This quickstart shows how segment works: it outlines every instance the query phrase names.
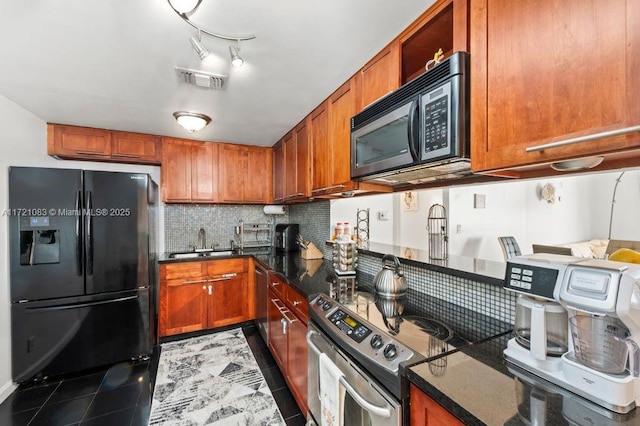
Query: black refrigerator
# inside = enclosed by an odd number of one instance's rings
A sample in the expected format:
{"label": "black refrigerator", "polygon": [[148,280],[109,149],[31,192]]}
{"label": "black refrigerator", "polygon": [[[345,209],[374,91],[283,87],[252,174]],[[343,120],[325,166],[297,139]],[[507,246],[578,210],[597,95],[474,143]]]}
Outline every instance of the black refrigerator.
{"label": "black refrigerator", "polygon": [[22,167],[9,167],[10,281],[12,348],[12,377],[15,382],[24,382],[109,364],[150,354],[155,343],[157,258],[157,186],[147,174]]}

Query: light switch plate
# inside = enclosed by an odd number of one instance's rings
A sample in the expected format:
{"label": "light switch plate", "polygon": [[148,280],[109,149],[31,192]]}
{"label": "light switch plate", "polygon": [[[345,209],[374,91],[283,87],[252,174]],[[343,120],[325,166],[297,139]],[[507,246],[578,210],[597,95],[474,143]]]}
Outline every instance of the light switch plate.
{"label": "light switch plate", "polygon": [[486,199],[486,195],[484,194],[474,194],[474,208],[479,209],[484,209],[485,207]]}

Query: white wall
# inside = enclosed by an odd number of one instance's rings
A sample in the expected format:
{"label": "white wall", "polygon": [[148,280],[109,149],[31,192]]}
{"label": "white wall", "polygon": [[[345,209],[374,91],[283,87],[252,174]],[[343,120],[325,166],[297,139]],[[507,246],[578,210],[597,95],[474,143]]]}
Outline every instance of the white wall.
{"label": "white wall", "polygon": [[[498,261],[504,260],[496,237],[510,235],[515,237],[524,253],[532,253],[532,244],[559,244],[607,238],[613,189],[620,172],[612,172],[551,178],[536,180],[510,180],[497,183],[417,191],[419,199],[418,211],[406,211],[401,208],[401,193],[359,197],[331,202],[331,222],[335,223],[345,217],[355,217],[356,208],[371,208],[371,241],[400,246],[427,249],[426,223],[430,206],[437,202],[446,206],[449,220],[449,253]],[[613,239],[640,240],[640,226],[637,219],[640,211],[640,170],[629,170],[623,176],[617,190],[612,233]],[[540,189],[546,183],[552,183],[556,189],[555,203],[549,203],[539,197]],[[389,211],[392,224],[385,222],[383,227],[376,214],[381,210]],[[485,209],[474,208],[474,194],[485,195]]]}
{"label": "white wall", "polygon": [[[23,166],[84,169],[146,173],[150,174],[155,181],[159,184],[160,172],[159,167],[142,166],[57,160],[47,155],[46,150],[47,144],[46,123],[42,120],[0,94],[0,258],[0,402],[10,394],[13,388],[11,381],[11,350],[10,313],[8,217],[4,213],[8,208],[8,166]],[[160,221],[159,240],[161,245],[164,240],[162,232],[163,227],[162,208],[159,208]]]}

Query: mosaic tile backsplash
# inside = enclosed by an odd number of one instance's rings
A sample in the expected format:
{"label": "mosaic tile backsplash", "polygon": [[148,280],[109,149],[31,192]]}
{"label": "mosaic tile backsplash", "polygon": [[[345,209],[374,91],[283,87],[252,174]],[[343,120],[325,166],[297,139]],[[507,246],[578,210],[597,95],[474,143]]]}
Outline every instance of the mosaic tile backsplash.
{"label": "mosaic tile backsplash", "polygon": [[217,244],[216,248],[229,248],[231,240],[235,239],[235,228],[241,219],[245,223],[270,223],[274,225],[280,223],[289,223],[289,216],[288,212],[282,215],[266,215],[263,211],[263,206],[243,205],[197,205],[167,204],[164,208],[165,232],[165,251],[170,252],[189,250],[189,246],[196,246],[198,241],[198,233],[201,226],[205,231],[207,248]]}
{"label": "mosaic tile backsplash", "polygon": [[[234,229],[240,219],[247,223],[300,223],[300,232],[304,238],[313,242],[323,253],[326,259],[332,259],[332,247],[326,244],[330,231],[330,200],[311,203],[290,205],[284,215],[265,215],[262,206],[190,205],[165,205],[165,247],[167,251],[180,251],[197,244],[198,231],[202,226],[205,230],[207,247],[218,243],[220,248],[230,247],[230,239],[234,239]],[[412,265],[403,264],[402,268],[409,287],[419,294],[431,296],[499,320],[513,324],[515,316],[515,296],[499,287],[422,268]],[[380,258],[360,253],[358,270],[374,276],[381,267]]]}
{"label": "mosaic tile backsplash", "polygon": [[[409,289],[417,290],[417,294],[422,294],[440,299],[459,306],[508,323],[513,324],[515,317],[515,296],[501,287],[418,267],[413,265],[404,264],[401,259],[402,269]],[[366,254],[358,253],[358,270],[367,274],[375,275],[382,267],[380,258]]]}

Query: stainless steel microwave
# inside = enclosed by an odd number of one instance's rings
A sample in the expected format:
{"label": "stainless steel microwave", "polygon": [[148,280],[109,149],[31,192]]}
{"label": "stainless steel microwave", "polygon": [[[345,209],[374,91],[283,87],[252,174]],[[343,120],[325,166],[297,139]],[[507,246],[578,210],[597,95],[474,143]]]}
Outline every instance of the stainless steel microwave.
{"label": "stainless steel microwave", "polygon": [[391,185],[407,183],[419,183],[431,180],[462,176],[470,173],[469,148],[469,54],[465,52],[456,52],[436,66],[366,108],[351,119],[351,178],[355,180],[369,180]]}

